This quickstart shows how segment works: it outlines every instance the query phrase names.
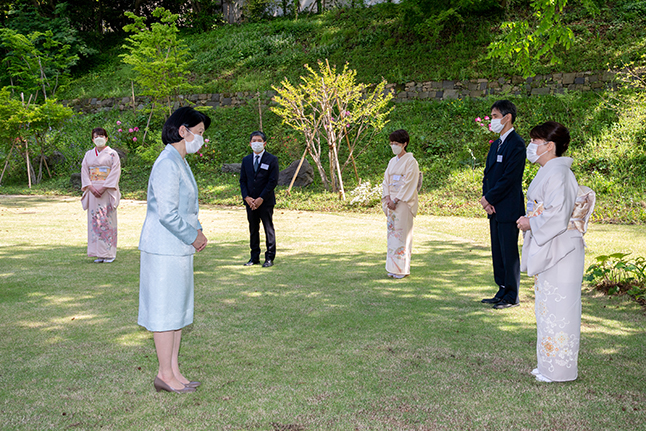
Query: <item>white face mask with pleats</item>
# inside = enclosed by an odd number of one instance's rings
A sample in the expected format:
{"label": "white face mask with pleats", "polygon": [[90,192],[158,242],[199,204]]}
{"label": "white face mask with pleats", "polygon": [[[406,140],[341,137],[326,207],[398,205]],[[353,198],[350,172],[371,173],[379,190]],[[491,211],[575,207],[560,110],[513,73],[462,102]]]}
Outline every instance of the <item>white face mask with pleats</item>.
{"label": "white face mask with pleats", "polygon": [[93,141],[97,147],[103,147],[106,145],[107,141],[107,139],[103,137],[95,137]]}
{"label": "white face mask with pleats", "polygon": [[254,153],[259,153],[263,151],[265,144],[264,142],[263,142],[254,141],[250,143],[251,145],[251,147]]}
{"label": "white face mask with pleats", "polygon": [[187,128],[186,129],[193,135],[193,139],[189,142],[185,137],[185,146],[186,152],[190,154],[197,153],[203,145],[204,141],[203,137],[201,135],[197,135],[193,133]]}
{"label": "white face mask with pleats", "polygon": [[397,145],[395,144],[396,145],[391,145],[391,148],[394,155],[399,155],[401,152],[403,148],[401,145]]}

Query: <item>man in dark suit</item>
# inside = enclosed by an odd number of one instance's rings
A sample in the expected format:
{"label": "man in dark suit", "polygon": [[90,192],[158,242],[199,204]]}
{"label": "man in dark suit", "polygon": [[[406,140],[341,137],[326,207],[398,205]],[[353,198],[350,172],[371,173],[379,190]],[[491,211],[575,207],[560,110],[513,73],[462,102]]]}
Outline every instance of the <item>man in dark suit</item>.
{"label": "man in dark suit", "polygon": [[263,132],[256,131],[251,134],[250,143],[253,153],[243,158],[241,167],[240,180],[241,194],[245,204],[249,224],[251,257],[245,266],[249,266],[260,263],[260,237],[259,230],[261,220],[265,231],[266,239],[266,249],[264,267],[272,267],[276,252],[276,243],[273,222],[273,210],[276,203],[274,189],[278,182],[279,168],[277,157],[265,151],[266,138]]}
{"label": "man in dark suit", "polygon": [[513,126],[516,116],[516,106],[508,100],[499,100],[493,104],[491,114],[491,130],[500,134],[500,138],[492,143],[487,157],[483,180],[483,195],[480,202],[483,208],[487,212],[490,224],[490,229],[494,278],[499,289],[493,298],[486,298],[481,301],[493,305],[494,309],[502,309],[517,306],[519,302],[520,264],[518,246],[519,230],[515,221],[525,213],[522,186],[522,179],[525,166],[526,152],[524,141],[515,131]]}

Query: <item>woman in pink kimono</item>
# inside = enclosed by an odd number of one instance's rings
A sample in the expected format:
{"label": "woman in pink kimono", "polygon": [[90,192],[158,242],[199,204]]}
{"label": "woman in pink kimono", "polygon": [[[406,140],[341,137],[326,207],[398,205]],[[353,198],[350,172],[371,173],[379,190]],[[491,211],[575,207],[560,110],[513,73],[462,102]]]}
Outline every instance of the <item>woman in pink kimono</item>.
{"label": "woman in pink kimono", "polygon": [[419,173],[418,163],[410,152],[406,151],[409,140],[409,135],[405,130],[401,129],[390,134],[389,138],[392,151],[396,155],[390,160],[384,175],[382,199],[382,208],[387,218],[387,250],[386,269],[389,277],[400,279],[410,274],[410,265],[412,253],[412,241],[413,221],[418,209],[418,195]]}
{"label": "woman in pink kimono", "polygon": [[525,233],[520,269],[535,277],[535,313],[537,324],[537,367],[531,372],[540,382],[558,382],[571,381],[577,379],[577,365],[580,341],[581,303],[581,288],[584,269],[584,244],[582,233],[572,218],[579,189],[576,178],[570,169],[573,159],[562,156],[567,149],[570,141],[569,131],[561,124],[550,121],[534,127],[530,132],[531,141],[527,148],[527,158],[532,163],[538,163],[541,167],[527,190],[527,215],[519,218],[516,225]]}
{"label": "woman in pink kimono", "polygon": [[95,263],[111,263],[116,259],[117,236],[117,208],[120,198],[119,184],[120,174],[120,159],[118,153],[106,145],[108,139],[107,132],[102,128],[94,128],[92,132],[92,137],[95,147],[86,153],[83,160],[81,174],[83,195],[81,199],[84,210],[87,210],[88,220],[88,242],[87,255],[96,258]]}

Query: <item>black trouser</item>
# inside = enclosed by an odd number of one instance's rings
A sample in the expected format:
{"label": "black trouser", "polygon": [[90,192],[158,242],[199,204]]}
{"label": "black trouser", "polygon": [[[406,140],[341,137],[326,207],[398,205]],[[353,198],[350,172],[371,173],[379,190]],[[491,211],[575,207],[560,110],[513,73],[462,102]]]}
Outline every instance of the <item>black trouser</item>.
{"label": "black trouser", "polygon": [[495,297],[509,303],[516,303],[520,301],[518,297],[520,280],[520,261],[518,247],[518,240],[519,230],[515,222],[504,223],[498,222],[495,213],[490,219],[490,227],[492,256],[495,282],[501,287]]}
{"label": "black trouser", "polygon": [[260,222],[262,222],[266,237],[266,247],[265,260],[274,260],[276,252],[276,246],[275,233],[273,223],[273,206],[268,206],[262,205],[257,209],[252,211],[248,205],[246,205],[247,217],[249,223],[250,239],[251,259],[257,263],[260,259]]}

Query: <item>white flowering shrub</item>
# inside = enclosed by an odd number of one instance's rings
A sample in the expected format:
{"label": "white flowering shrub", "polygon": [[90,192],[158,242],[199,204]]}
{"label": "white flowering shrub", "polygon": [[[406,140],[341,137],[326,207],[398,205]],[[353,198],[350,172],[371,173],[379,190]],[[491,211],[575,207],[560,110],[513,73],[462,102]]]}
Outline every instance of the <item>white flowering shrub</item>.
{"label": "white flowering shrub", "polygon": [[350,204],[353,205],[369,207],[373,206],[381,201],[382,193],[382,185],[380,184],[372,186],[370,182],[366,181],[360,185],[350,192],[351,199]]}

